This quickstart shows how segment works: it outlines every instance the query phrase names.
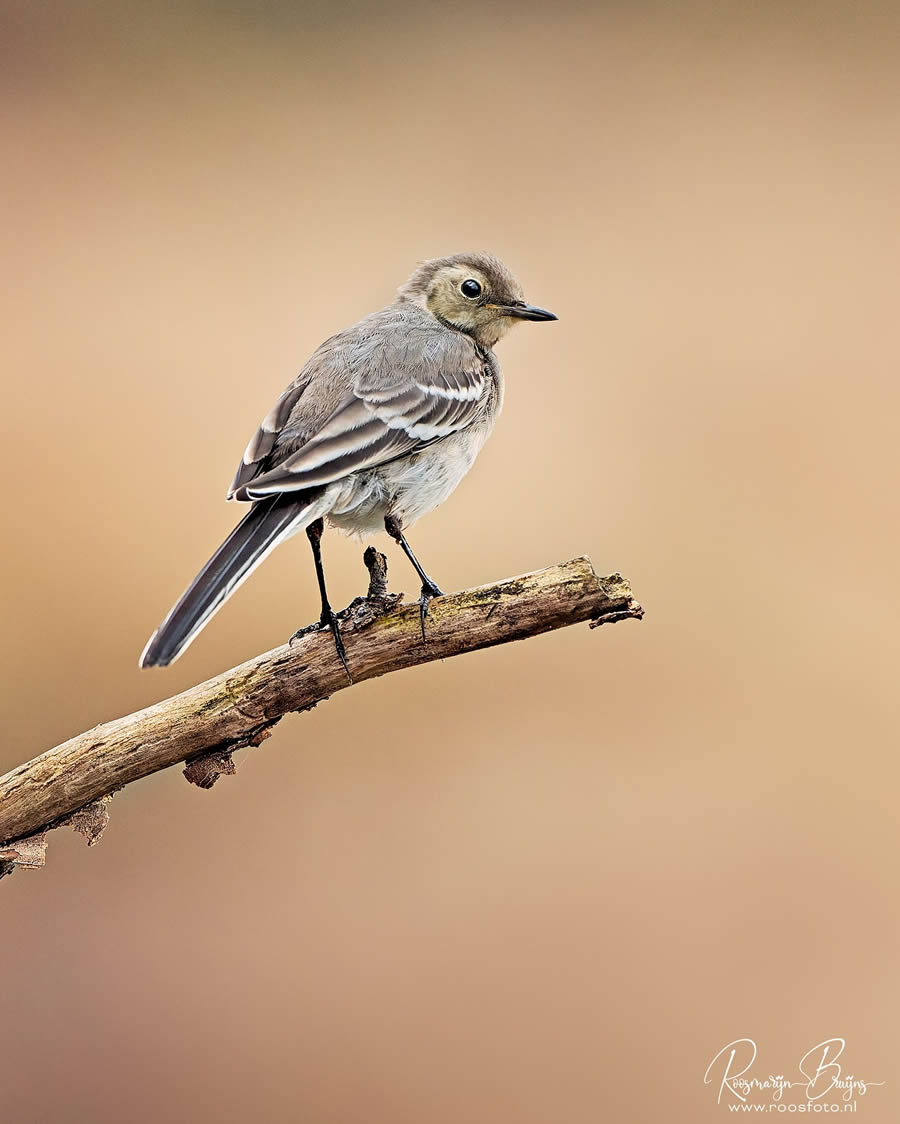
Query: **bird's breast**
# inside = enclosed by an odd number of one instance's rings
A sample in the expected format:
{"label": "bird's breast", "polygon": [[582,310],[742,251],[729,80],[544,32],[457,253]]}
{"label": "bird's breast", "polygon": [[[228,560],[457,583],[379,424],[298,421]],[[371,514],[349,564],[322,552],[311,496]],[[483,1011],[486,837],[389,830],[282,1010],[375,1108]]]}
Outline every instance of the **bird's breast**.
{"label": "bird's breast", "polygon": [[503,393],[502,377],[495,358],[490,354],[485,373],[490,375],[485,388],[480,416],[463,429],[428,445],[418,451],[378,467],[353,474],[340,482],[340,489],[328,518],[332,524],[348,533],[363,536],[383,530],[384,517],[394,515],[406,529],[447,499],[470,469],[493,428],[502,405]]}
{"label": "bird's breast", "polygon": [[410,455],[374,469],[355,474],[344,481],[329,515],[329,522],[351,534],[366,535],[383,530],[384,517],[394,515],[404,528],[408,528],[448,498],[471,467],[492,428],[492,423],[482,421]]}

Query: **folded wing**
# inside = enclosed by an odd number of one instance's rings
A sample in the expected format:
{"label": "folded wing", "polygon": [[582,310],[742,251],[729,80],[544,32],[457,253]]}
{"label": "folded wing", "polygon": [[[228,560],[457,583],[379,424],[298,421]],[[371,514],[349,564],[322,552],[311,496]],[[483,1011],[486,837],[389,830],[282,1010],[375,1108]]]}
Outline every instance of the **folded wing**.
{"label": "folded wing", "polygon": [[279,439],[302,395],[316,393],[312,380],[299,380],[288,389],[269,414],[248,447],[229,494],[231,498],[254,501],[278,493],[303,490],[326,485],[349,474],[377,466],[413,452],[462,429],[480,417],[485,407],[488,373],[483,360],[474,349],[462,353],[456,348],[453,354],[437,355],[431,352],[417,363],[399,362],[397,372],[386,373],[376,364],[353,380],[353,389],[300,446],[286,442],[280,456]]}

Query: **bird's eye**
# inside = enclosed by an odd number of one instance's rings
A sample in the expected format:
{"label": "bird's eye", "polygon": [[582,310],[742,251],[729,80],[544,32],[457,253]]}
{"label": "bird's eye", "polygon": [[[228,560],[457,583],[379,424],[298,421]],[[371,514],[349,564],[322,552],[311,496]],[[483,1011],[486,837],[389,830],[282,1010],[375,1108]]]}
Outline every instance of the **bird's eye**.
{"label": "bird's eye", "polygon": [[467,279],[461,284],[460,289],[461,293],[468,298],[474,299],[481,295],[482,287],[479,282],[473,279]]}

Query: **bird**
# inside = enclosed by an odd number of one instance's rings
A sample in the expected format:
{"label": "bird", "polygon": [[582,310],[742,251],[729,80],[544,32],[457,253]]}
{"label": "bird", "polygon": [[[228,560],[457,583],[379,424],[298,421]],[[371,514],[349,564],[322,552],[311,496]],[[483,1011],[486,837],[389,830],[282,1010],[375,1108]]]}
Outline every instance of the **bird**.
{"label": "bird", "polygon": [[325,524],[361,537],[384,529],[402,549],[421,579],[420,610],[423,638],[429,603],[443,592],[418,561],[404,534],[416,521],[446,500],[469,470],[494,426],[504,401],[504,380],[493,349],[510,328],[521,321],[557,321],[555,314],[525,301],[521,283],[496,256],[474,251],[422,261],[387,306],[323,342],[267,414],[247,446],[226,498],[249,505],[245,515],[201,570],[149,640],[140,658],[140,667],[167,666],[180,655],[225,602],[275,547],[303,529],[311,545],[321,604],[318,628],[332,630],[336,654],[352,681],[338,620],[328,598],[320,546]]}

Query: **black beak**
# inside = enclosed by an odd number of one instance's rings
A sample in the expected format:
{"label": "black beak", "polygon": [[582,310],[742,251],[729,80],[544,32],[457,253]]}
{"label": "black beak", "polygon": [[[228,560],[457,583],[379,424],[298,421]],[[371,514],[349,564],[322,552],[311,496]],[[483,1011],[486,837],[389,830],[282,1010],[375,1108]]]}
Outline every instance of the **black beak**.
{"label": "black beak", "polygon": [[516,302],[514,305],[504,306],[504,311],[507,315],[524,320],[533,321],[556,321],[558,318],[554,313],[539,307],[526,304],[523,302]]}

